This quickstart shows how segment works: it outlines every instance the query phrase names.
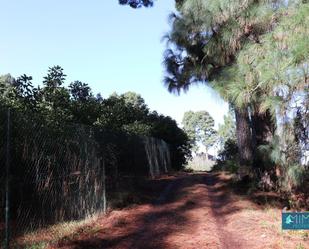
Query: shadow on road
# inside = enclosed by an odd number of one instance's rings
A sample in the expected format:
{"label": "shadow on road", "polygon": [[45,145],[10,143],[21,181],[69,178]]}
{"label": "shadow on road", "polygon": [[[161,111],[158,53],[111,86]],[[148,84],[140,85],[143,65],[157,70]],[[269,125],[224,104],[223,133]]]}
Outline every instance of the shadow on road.
{"label": "shadow on road", "polygon": [[[122,216],[117,218],[115,222],[110,216],[105,219],[111,219],[110,224],[102,225],[102,229],[94,235],[84,234],[79,234],[78,238],[74,240],[62,240],[57,244],[61,248],[80,249],[93,248],[91,249],[108,248],[120,248],[149,249],[151,248],[160,249],[173,248],[169,246],[172,242],[169,239],[174,235],[187,233],[190,234],[190,229],[194,228],[196,221],[192,220],[191,216],[192,212],[201,212],[201,210],[209,209],[215,217],[222,217],[215,220],[220,225],[224,225],[224,217],[238,211],[237,207],[226,205],[230,202],[229,195],[225,190],[225,182],[221,178],[219,181],[219,174],[191,174],[168,180],[163,180],[164,189],[159,197],[147,204],[140,205],[135,209],[131,208]],[[157,182],[162,188],[162,183]]]}

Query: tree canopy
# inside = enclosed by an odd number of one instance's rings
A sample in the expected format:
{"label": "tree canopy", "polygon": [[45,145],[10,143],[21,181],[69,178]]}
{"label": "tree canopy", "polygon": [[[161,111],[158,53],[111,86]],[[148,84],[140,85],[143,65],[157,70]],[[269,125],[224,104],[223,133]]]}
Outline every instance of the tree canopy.
{"label": "tree canopy", "polygon": [[225,143],[229,140],[236,141],[236,135],[235,133],[236,131],[235,116],[232,110],[230,110],[227,115],[224,115],[224,123],[219,125],[217,133],[217,137],[218,141],[220,147],[223,148]]}
{"label": "tree canopy", "polygon": [[214,128],[214,120],[207,111],[200,111],[196,112],[190,111],[188,111],[184,113],[184,114],[182,122],[184,129],[187,133],[193,145],[195,152],[198,150],[198,143],[202,144],[206,150],[206,154],[209,149],[209,148],[213,146],[216,140],[216,132]]}
{"label": "tree canopy", "polygon": [[42,87],[34,87],[31,76],[23,75],[15,79],[10,75],[5,75],[0,77],[0,107],[9,107],[22,112],[30,118],[54,128],[65,127],[66,124],[76,123],[83,125],[91,126],[110,131],[140,136],[150,136],[162,139],[168,143],[174,153],[174,166],[179,169],[185,164],[190,151],[190,145],[186,134],[171,117],[161,115],[154,111],[150,111],[144,99],[138,94],[133,92],[129,92],[119,95],[115,93],[107,98],[103,98],[100,94],[94,95],[89,85],[80,81],[75,81],[71,83],[66,88],[66,76],[63,69],[59,66],[49,67],[47,74],[42,83]]}

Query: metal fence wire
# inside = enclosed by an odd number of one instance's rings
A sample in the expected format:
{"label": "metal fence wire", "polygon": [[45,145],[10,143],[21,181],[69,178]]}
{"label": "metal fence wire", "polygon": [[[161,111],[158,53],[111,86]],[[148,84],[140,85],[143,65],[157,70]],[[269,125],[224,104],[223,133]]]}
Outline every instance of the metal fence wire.
{"label": "metal fence wire", "polygon": [[[125,177],[149,176],[154,177],[168,171],[171,163],[169,146],[162,140],[147,137],[131,136],[121,133],[117,133],[91,127],[76,124],[72,124],[61,127],[52,127],[10,110],[10,121],[8,117],[9,110],[0,108],[0,134],[3,139],[0,140],[0,230],[0,237],[1,241],[11,240],[26,233],[55,224],[67,221],[79,220],[101,212],[105,212],[114,195],[121,180]],[[10,132],[9,144],[5,141],[8,134],[8,127]],[[9,206],[9,212],[5,212],[6,202]],[[4,186],[9,179],[9,190]],[[6,174],[6,166],[9,166],[9,175]],[[5,163],[10,155],[9,165]],[[6,246],[4,241],[2,247]],[[10,219],[6,221],[6,217]]]}
{"label": "metal fence wire", "polygon": [[1,136],[0,143],[0,233],[0,240],[1,242],[0,246],[8,247],[8,240],[9,236],[8,231],[8,226],[5,225],[8,224],[8,210],[6,210],[6,205],[8,208],[7,202],[9,198],[8,197],[9,192],[7,188],[9,179],[7,170],[9,169],[7,162],[8,162],[9,156],[6,150],[7,146],[6,137],[8,134],[5,130],[8,125],[7,121],[9,117],[9,109],[6,113],[5,110],[0,108],[0,138]]}

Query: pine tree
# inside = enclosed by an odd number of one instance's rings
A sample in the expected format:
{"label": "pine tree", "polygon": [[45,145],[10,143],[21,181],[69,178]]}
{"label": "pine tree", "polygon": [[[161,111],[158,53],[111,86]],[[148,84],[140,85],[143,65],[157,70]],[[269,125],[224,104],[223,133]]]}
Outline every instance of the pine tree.
{"label": "pine tree", "polygon": [[247,78],[239,82],[235,75],[238,71],[237,58],[238,54],[249,45],[259,46],[262,35],[272,30],[276,23],[281,3],[280,1],[233,1],[221,0],[217,1],[211,0],[187,0],[185,1],[177,1],[178,14],[171,15],[172,29],[166,37],[169,47],[166,51],[164,60],[166,68],[165,84],[170,91],[178,93],[182,90],[187,91],[190,85],[194,83],[207,82],[221,93],[234,107],[236,115],[238,145],[242,162],[253,163],[254,147],[269,140],[274,128],[268,109],[260,113],[260,102],[247,101],[248,97],[243,89],[247,87]]}
{"label": "pine tree", "polygon": [[214,129],[214,120],[207,111],[199,111],[195,112],[191,111],[188,111],[184,113],[184,114],[182,122],[184,129],[190,138],[193,149],[196,153],[198,150],[198,143],[202,144],[204,147],[206,151],[206,156],[208,156],[208,152],[211,147],[215,144],[217,138],[216,133]]}

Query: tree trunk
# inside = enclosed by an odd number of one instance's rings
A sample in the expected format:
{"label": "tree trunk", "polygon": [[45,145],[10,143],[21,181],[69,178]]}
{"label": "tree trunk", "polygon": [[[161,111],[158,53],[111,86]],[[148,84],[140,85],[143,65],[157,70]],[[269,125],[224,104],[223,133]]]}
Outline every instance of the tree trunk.
{"label": "tree trunk", "polygon": [[267,112],[265,113],[254,112],[252,116],[252,126],[253,130],[255,147],[259,147],[258,146],[267,144],[272,140],[275,129],[275,125],[273,120],[269,111],[265,111]]}
{"label": "tree trunk", "polygon": [[254,167],[259,169],[261,170],[265,169],[266,164],[265,166],[266,161],[264,161],[262,156],[258,153],[258,148],[260,145],[264,145],[268,144],[272,140],[275,129],[275,124],[273,120],[269,111],[267,111],[264,113],[260,113],[256,111],[254,111],[251,118],[252,124],[253,137],[254,143],[253,141],[254,155]]}
{"label": "tree trunk", "polygon": [[248,108],[241,108],[235,107],[236,129],[237,143],[239,154],[240,171],[239,171],[241,178],[245,175],[250,175],[251,171],[251,168],[253,160],[252,134],[251,132],[250,125],[250,121],[249,117]]}

